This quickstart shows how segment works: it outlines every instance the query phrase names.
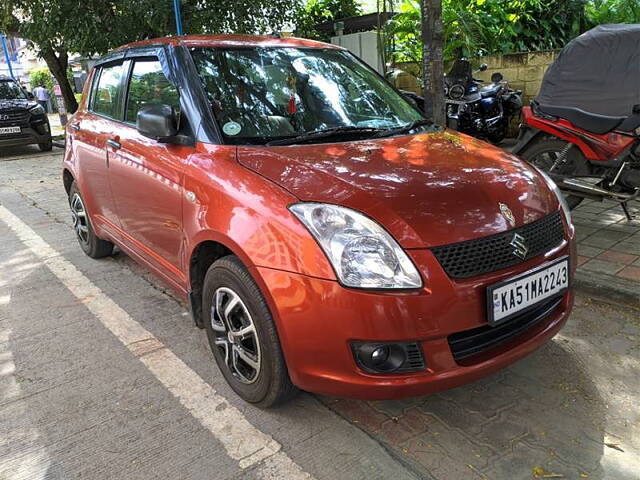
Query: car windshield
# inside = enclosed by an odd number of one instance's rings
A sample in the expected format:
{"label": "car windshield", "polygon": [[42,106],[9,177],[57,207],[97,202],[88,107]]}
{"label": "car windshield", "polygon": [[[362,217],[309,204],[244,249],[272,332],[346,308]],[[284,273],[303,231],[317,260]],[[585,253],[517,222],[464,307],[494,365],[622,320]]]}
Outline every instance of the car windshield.
{"label": "car windshield", "polygon": [[6,100],[25,99],[26,96],[23,90],[17,84],[17,83],[11,80],[0,80],[0,100]]}
{"label": "car windshield", "polygon": [[341,134],[373,135],[377,131],[396,129],[423,119],[422,115],[376,73],[348,52],[335,49],[275,47],[271,48],[193,48],[192,55],[220,128],[229,143],[258,144],[280,139],[333,129],[339,130]]}

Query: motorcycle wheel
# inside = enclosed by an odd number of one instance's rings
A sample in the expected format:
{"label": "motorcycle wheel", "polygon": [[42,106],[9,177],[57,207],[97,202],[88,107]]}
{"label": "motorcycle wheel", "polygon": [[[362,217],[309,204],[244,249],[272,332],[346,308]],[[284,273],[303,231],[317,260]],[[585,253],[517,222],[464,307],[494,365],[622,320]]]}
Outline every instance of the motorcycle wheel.
{"label": "motorcycle wheel", "polygon": [[[555,137],[545,136],[536,139],[531,143],[521,155],[527,162],[539,168],[547,173],[554,164],[568,143]],[[567,160],[552,172],[561,175],[574,176],[588,175],[590,172],[589,164],[578,148],[574,147],[567,152]],[[565,198],[570,209],[573,210],[583,201],[584,197],[569,194],[565,194]]]}

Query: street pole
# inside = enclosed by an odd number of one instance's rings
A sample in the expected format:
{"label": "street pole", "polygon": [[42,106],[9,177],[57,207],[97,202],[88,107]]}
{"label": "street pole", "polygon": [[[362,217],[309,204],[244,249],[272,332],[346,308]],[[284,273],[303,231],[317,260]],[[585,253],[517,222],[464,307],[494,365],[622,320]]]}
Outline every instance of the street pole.
{"label": "street pole", "polygon": [[9,72],[11,77],[15,80],[10,57],[7,44],[6,43],[6,39],[4,34],[0,34],[0,41],[2,45],[4,52],[5,59],[7,63]]}
{"label": "street pole", "polygon": [[174,0],[174,8],[176,23],[177,34],[180,36],[183,35],[183,31],[181,15],[180,0]]}

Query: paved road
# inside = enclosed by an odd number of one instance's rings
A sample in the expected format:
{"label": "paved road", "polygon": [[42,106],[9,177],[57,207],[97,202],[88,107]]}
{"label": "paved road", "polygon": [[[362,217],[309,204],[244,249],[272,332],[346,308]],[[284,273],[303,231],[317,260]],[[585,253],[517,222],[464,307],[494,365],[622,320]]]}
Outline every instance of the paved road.
{"label": "paved road", "polygon": [[264,412],[238,401],[215,368],[204,333],[194,327],[185,309],[155,279],[123,254],[96,262],[84,256],[74,240],[59,174],[61,153],[39,154],[33,149],[0,152],[0,480],[31,478],[193,478],[440,479],[530,479],[553,473],[569,478],[640,479],[640,324],[638,312],[583,297],[566,329],[554,341],[522,362],[489,379],[439,395],[397,402],[361,402],[302,395],[286,407]]}

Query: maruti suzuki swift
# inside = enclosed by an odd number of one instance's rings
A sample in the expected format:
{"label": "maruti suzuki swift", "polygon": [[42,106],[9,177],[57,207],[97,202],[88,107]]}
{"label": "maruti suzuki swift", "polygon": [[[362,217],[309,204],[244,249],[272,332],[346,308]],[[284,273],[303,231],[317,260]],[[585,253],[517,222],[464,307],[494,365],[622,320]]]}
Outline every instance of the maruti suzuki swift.
{"label": "maruti suzuki swift", "polygon": [[246,401],[266,407],[288,400],[298,389],[343,397],[384,399],[427,394],[482,378],[524,357],[552,338],[566,322],[572,307],[571,281],[575,267],[574,231],[566,204],[551,179],[511,154],[473,138],[434,125],[376,72],[340,46],[289,38],[241,36],[188,36],[151,40],[124,46],[101,59],[90,74],[79,110],[67,125],[63,178],[78,241],[85,254],[97,259],[111,254],[115,245],[151,270],[184,298],[198,327],[205,329],[216,363],[232,388]]}

